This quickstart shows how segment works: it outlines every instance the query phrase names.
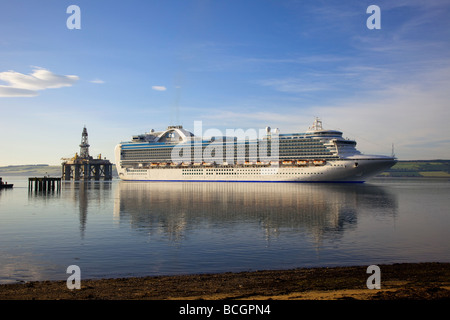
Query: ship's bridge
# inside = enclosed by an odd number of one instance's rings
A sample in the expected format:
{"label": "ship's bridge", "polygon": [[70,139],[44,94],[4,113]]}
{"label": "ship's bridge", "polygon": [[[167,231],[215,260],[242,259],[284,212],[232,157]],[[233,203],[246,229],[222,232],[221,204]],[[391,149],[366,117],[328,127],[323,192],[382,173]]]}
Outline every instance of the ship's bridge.
{"label": "ship's bridge", "polygon": [[338,137],[342,137],[342,133],[341,131],[333,130],[327,130],[323,129],[322,125],[322,121],[319,118],[315,118],[315,120],[312,126],[308,128],[307,132],[306,130],[306,135],[310,136],[311,135],[323,137],[325,136]]}
{"label": "ship's bridge", "polygon": [[167,130],[163,132],[156,138],[155,142],[168,143],[177,143],[189,140],[191,140],[194,135],[190,132],[182,128],[182,126],[169,126]]}
{"label": "ship's bridge", "polygon": [[323,136],[338,137],[342,137],[342,133],[343,134],[341,131],[331,130],[321,130],[319,131],[308,131],[307,130],[306,135],[311,135],[325,137]]}

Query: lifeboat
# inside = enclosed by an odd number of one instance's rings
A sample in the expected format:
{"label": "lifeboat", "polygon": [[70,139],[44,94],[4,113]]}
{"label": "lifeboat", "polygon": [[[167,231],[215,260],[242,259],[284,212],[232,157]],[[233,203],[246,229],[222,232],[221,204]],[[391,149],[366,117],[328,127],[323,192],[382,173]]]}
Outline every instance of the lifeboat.
{"label": "lifeboat", "polygon": [[314,160],[314,164],[317,165],[324,165],[325,163],[325,161],[323,160]]}
{"label": "lifeboat", "polygon": [[284,160],[282,163],[285,165],[292,165],[293,163],[293,161],[288,160]]}
{"label": "lifeboat", "polygon": [[159,166],[163,167],[167,166],[167,163],[163,162],[164,163],[160,163]]}
{"label": "lifeboat", "polygon": [[159,165],[159,163],[151,163],[151,167],[155,167]]}
{"label": "lifeboat", "polygon": [[170,166],[175,167],[179,165],[178,163],[171,163]]}
{"label": "lifeboat", "polygon": [[308,164],[308,161],[306,160],[298,160],[297,163],[297,165],[304,166]]}

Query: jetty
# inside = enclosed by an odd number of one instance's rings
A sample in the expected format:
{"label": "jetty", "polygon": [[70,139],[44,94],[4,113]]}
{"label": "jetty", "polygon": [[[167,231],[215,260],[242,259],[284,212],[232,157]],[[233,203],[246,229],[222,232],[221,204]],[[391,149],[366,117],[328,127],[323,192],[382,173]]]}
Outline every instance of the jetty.
{"label": "jetty", "polygon": [[29,191],[33,191],[33,185],[36,192],[40,192],[55,191],[55,188],[58,192],[61,188],[61,178],[47,177],[30,177],[28,180],[28,187]]}
{"label": "jetty", "polygon": [[7,182],[3,182],[1,176],[0,179],[0,189],[12,188],[13,186],[13,184],[8,184]]}

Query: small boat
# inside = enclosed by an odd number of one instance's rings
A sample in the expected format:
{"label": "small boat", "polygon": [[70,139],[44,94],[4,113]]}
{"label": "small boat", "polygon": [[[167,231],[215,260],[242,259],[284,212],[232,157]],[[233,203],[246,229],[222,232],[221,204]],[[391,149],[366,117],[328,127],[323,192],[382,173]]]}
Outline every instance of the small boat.
{"label": "small boat", "polygon": [[1,177],[0,180],[0,189],[7,188],[12,188],[13,186],[13,184],[8,184],[7,182],[3,182]]}

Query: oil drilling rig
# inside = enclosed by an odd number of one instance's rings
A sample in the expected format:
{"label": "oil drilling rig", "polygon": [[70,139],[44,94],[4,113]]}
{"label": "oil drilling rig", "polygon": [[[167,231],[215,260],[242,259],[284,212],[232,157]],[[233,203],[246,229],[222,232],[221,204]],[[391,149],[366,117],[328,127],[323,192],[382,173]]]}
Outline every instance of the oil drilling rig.
{"label": "oil drilling rig", "polygon": [[86,127],[83,127],[82,136],[80,147],[80,154],[76,153],[74,157],[70,158],[62,158],[62,180],[112,180],[112,165],[109,160],[101,158],[101,154],[95,159],[89,155],[89,150],[88,135]]}

